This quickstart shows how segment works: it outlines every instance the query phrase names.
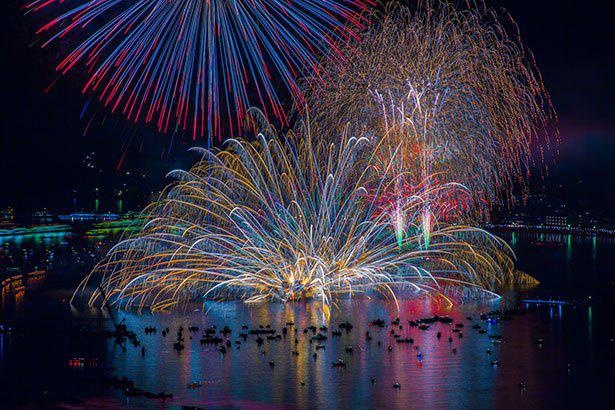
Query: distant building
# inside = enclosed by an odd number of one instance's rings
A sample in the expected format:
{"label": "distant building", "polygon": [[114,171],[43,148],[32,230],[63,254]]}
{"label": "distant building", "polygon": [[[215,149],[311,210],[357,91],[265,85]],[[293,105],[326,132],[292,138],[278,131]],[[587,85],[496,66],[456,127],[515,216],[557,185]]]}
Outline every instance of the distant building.
{"label": "distant building", "polygon": [[111,221],[119,219],[119,215],[110,213],[100,213],[102,214],[94,213],[89,213],[78,212],[64,215],[59,215],[58,220],[65,222],[73,223],[86,222],[90,222]]}
{"label": "distant building", "polygon": [[524,226],[526,224],[527,218],[525,214],[521,212],[515,212],[508,215],[503,218],[502,219],[503,224],[512,227]]}
{"label": "distant building", "polygon": [[53,223],[55,219],[55,215],[49,212],[45,209],[44,209],[40,211],[34,211],[32,214],[32,222],[33,224],[42,225]]}
{"label": "distant building", "polygon": [[558,215],[549,215],[545,217],[545,226],[551,228],[568,228],[569,224],[568,220],[566,216]]}
{"label": "distant building", "polygon": [[4,209],[0,210],[0,229],[10,229],[15,226],[15,213],[13,209],[9,207],[9,208]]}

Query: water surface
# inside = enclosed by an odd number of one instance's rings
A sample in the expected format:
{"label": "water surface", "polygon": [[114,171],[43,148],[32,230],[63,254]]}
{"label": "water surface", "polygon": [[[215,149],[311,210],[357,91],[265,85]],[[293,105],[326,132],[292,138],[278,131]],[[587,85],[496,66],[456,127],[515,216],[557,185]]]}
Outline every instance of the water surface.
{"label": "water surface", "polygon": [[[61,331],[77,327],[108,328],[112,325],[106,312],[69,307],[64,300],[83,271],[83,263],[51,272],[44,286],[28,292],[22,302],[4,307],[2,322],[20,329],[22,334],[0,334],[0,401],[11,406],[65,405],[72,408],[169,407],[188,405],[210,408],[371,408],[579,408],[591,405],[601,408],[612,406],[614,383],[612,313],[614,242],[597,238],[552,237],[549,241],[562,242],[562,246],[536,247],[537,235],[504,233],[517,253],[520,268],[542,280],[539,288],[524,291],[508,290],[500,302],[450,306],[427,298],[400,301],[400,310],[392,300],[360,298],[341,301],[331,316],[325,349],[317,349],[304,328],[322,323],[320,312],[312,303],[272,304],[249,307],[236,301],[191,306],[181,313],[120,313],[129,328],[135,331],[146,351],[143,357],[141,347],[121,346],[111,340],[87,337],[71,337]],[[120,390],[98,383],[103,376],[129,377],[138,387],[152,392],[169,391],[175,396],[167,401],[125,397]],[[214,325],[231,327],[230,341],[241,340],[239,351],[234,344],[225,355],[216,348],[198,343],[204,328]],[[279,331],[290,321],[294,322],[286,337],[258,345],[251,335],[246,343],[237,336],[244,324],[252,328],[267,324]],[[406,321],[436,315],[453,317],[455,322],[464,324],[462,339],[446,324],[435,324],[425,331],[409,327]],[[491,323],[479,320],[480,313],[515,305],[528,308],[528,313],[505,322]],[[560,297],[576,303],[562,306],[529,306],[518,302],[526,297]],[[190,340],[185,330],[186,348],[180,354],[172,349],[178,327],[199,326],[200,330]],[[347,319],[355,328],[339,337],[332,337],[331,330]],[[394,327],[397,334],[415,339],[413,344],[397,344],[390,333]],[[386,318],[387,326],[381,329],[368,324],[375,318]],[[84,366],[70,366],[70,358],[85,358]],[[144,326],[157,326],[157,334],[144,335]],[[332,361],[344,358],[346,368],[332,367]],[[186,384],[199,380],[204,386],[190,390]],[[469,326],[477,323],[488,333],[480,334]],[[488,335],[502,335],[502,343],[494,343]],[[399,316],[402,330],[389,322]],[[171,334],[162,338],[161,329],[168,327]],[[518,383],[527,383],[527,390],[519,390]],[[364,336],[368,330],[373,340],[369,341]],[[344,350],[352,345],[352,355]]]}

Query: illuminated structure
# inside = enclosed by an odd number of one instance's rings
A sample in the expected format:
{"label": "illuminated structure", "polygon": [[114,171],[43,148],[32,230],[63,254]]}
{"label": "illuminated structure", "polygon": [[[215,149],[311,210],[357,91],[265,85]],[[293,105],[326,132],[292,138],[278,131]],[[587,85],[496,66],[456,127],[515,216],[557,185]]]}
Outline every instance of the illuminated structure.
{"label": "illuminated structure", "polygon": [[58,218],[60,221],[72,223],[87,222],[114,221],[120,219],[119,215],[112,213],[99,213],[77,212],[73,212],[75,213],[59,215]]}
{"label": "illuminated structure", "polygon": [[0,209],[0,229],[11,229],[15,227],[15,211],[11,208],[10,207],[5,209]]}
{"label": "illuminated structure", "polygon": [[556,215],[547,215],[545,218],[545,226],[548,228],[570,228],[570,225],[566,216]]}

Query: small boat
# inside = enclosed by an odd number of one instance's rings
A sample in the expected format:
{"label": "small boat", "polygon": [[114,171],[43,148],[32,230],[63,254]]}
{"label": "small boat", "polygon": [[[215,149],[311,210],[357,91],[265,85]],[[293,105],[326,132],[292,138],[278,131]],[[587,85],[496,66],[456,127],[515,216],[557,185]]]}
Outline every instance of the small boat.
{"label": "small boat", "polygon": [[346,321],[339,324],[338,327],[341,329],[345,329],[346,331],[350,331],[353,327],[353,325],[349,322]]}
{"label": "small boat", "polygon": [[259,329],[252,329],[248,331],[248,334],[255,335],[272,335],[276,332],[275,329],[269,329],[271,328],[263,329]]}
{"label": "small boat", "polygon": [[560,248],[565,246],[565,242],[555,241],[543,241],[537,240],[539,241],[532,241],[531,244],[532,246],[546,248]]}
{"label": "small boat", "polygon": [[346,365],[345,361],[342,359],[340,358],[336,361],[332,362],[333,367],[345,367]]}
{"label": "small boat", "polygon": [[213,344],[215,345],[223,342],[223,339],[218,337],[213,337],[210,335],[205,335],[204,337],[200,339],[200,344]]}
{"label": "small boat", "polygon": [[370,321],[370,325],[380,327],[384,327],[386,323],[383,319],[377,318],[379,319],[376,319],[371,322]]}
{"label": "small boat", "polygon": [[312,337],[312,340],[321,341],[323,341],[327,340],[327,336],[324,335],[320,333]]}
{"label": "small boat", "polygon": [[83,358],[73,358],[69,360],[69,366],[72,367],[84,367],[85,363],[85,359]]}

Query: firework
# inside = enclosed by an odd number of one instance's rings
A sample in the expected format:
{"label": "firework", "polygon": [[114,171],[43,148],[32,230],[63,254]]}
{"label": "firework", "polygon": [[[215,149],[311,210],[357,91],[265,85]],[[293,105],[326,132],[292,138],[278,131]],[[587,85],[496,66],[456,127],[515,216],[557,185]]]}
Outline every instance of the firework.
{"label": "firework", "polygon": [[386,134],[388,142],[379,144],[384,163],[388,162],[387,155],[396,150],[398,159],[394,171],[398,176],[403,169],[405,181],[400,181],[398,186],[414,186],[431,174],[438,173],[442,179],[461,183],[469,188],[472,195],[472,210],[483,211],[500,199],[511,200],[513,187],[527,180],[534,148],[540,150],[549,143],[547,128],[557,119],[531,54],[524,49],[513,21],[508,16],[477,5],[462,11],[456,10],[450,3],[422,2],[414,9],[397,6],[388,7],[382,17],[357,39],[339,46],[347,61],[343,66],[324,63],[323,75],[324,84],[306,80],[307,107],[315,121],[331,132],[328,139],[333,140],[338,132],[349,125],[355,135],[364,135],[376,142]]}
{"label": "firework", "polygon": [[79,0],[68,2],[61,0],[34,0],[26,9],[50,14],[49,21],[38,30],[38,34],[47,36],[42,47],[68,39],[70,44],[76,44],[56,67],[63,75],[80,64],[86,67],[88,77],[82,92],[92,92],[113,112],[120,112],[131,120],[153,122],[161,132],[178,127],[190,131],[194,137],[220,135],[222,129],[234,136],[252,103],[262,107],[270,117],[286,120],[279,93],[283,89],[301,101],[301,94],[294,81],[302,73],[318,71],[317,58],[319,54],[328,55],[335,61],[339,61],[333,43],[347,39],[353,30],[364,23],[363,13],[371,0],[295,0],[289,1],[267,0],[212,1],[192,0]]}
{"label": "firework", "polygon": [[251,302],[272,300],[287,301],[303,298],[316,300],[325,315],[339,296],[375,292],[393,297],[398,289],[446,297],[449,287],[488,292],[511,279],[513,254],[503,241],[482,230],[437,220],[431,221],[428,245],[421,226],[426,197],[435,202],[465,188],[457,184],[437,183],[435,178],[414,187],[412,195],[406,194],[399,205],[408,227],[400,238],[390,226],[391,210],[381,198],[393,180],[371,154],[367,138],[355,138],[345,131],[334,145],[314,135],[309,123],[281,137],[257,112],[255,117],[263,130],[254,142],[230,139],[225,150],[216,153],[199,148],[202,159],[188,171],[174,171],[170,174],[177,178],[145,212],[147,222],[141,231],[112,248],[106,257],[85,279],[78,290],[85,289],[90,281],[102,284],[91,296],[90,304],[109,302],[126,307],[167,309],[195,299],[238,298]]}

